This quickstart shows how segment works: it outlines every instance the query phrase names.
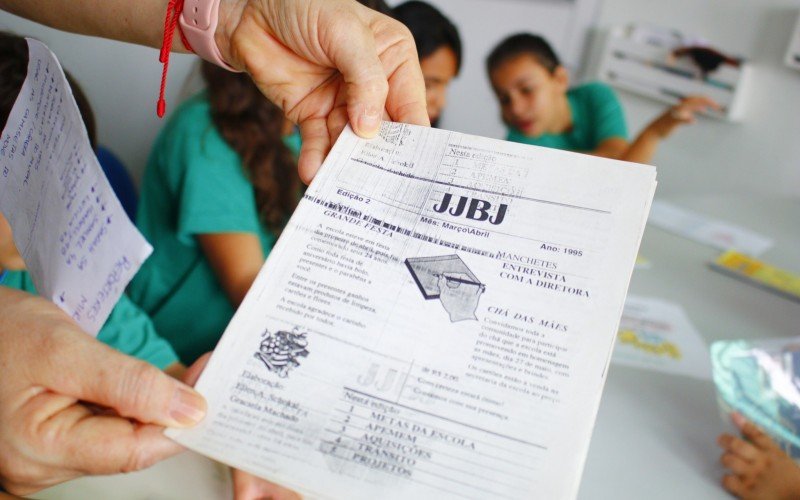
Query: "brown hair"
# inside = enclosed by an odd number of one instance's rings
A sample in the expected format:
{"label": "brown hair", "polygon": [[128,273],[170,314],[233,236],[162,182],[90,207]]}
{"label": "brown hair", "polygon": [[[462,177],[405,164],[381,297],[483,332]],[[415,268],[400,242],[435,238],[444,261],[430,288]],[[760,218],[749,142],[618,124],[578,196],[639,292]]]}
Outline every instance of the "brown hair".
{"label": "brown hair", "polygon": [[254,189],[258,213],[263,223],[278,234],[297,205],[301,183],[297,173],[296,162],[291,152],[282,140],[284,116],[280,108],[266,99],[246,73],[232,73],[207,62],[202,62],[201,72],[207,84],[212,121],[222,137],[239,155]]}

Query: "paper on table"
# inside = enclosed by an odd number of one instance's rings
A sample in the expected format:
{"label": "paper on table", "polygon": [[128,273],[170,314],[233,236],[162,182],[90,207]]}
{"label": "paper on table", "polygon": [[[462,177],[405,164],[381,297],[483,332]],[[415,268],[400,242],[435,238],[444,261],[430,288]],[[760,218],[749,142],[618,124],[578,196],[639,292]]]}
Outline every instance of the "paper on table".
{"label": "paper on table", "polygon": [[735,249],[754,256],[759,255],[770,248],[773,244],[772,240],[751,230],[693,212],[666,201],[654,200],[648,222],[666,230],[695,241],[723,250]]}
{"label": "paper on table", "polygon": [[679,305],[657,299],[628,295],[622,317],[617,342],[611,362],[623,365],[706,379],[711,379],[711,369],[708,349],[703,339],[691,323],[687,315]]}
{"label": "paper on table", "polygon": [[786,270],[778,268],[767,263],[735,251],[727,251],[711,263],[711,268],[715,270],[789,299],[800,302],[800,275],[794,274]]}
{"label": "paper on table", "polygon": [[11,225],[15,243],[40,294],[54,302],[75,319],[86,332],[96,335],[128,283],[152,249],[128,218],[110,186],[92,150],[77,106],[60,65],[52,52],[40,42],[28,38],[29,59],[28,73],[2,134],[0,149],[0,209]]}
{"label": "paper on table", "polygon": [[196,429],[167,433],[194,450],[299,490],[311,498],[383,499],[432,498],[570,498],[576,495],[626,292],[655,185],[655,168],[421,127],[384,122],[380,136],[368,142],[346,129],[332,150],[225,333],[196,387],[207,398],[210,413]]}

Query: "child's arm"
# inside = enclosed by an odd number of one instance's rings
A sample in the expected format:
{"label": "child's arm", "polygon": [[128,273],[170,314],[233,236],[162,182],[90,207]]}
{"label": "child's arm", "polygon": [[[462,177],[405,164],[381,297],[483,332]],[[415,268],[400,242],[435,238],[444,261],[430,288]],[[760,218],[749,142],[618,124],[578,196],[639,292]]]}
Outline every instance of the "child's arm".
{"label": "child's arm", "polygon": [[175,362],[164,368],[163,371],[168,375],[178,380],[182,380],[187,372],[187,367],[179,362]]}
{"label": "child's arm", "polygon": [[615,159],[620,159],[627,151],[629,147],[628,141],[621,137],[614,137],[602,141],[597,148],[587,153],[588,154],[601,157]]}
{"label": "child's arm", "polygon": [[724,450],[719,462],[732,472],[724,476],[722,482],[723,487],[737,498],[757,500],[787,500],[800,498],[800,467],[785,453],[761,430],[738,414],[734,414],[733,420],[741,432],[741,437],[725,434],[718,437],[718,444]]}
{"label": "child's arm", "polygon": [[276,483],[271,482],[237,469],[231,469],[234,489],[234,500],[246,500],[267,498],[273,500],[300,500],[303,498],[297,493]]}
{"label": "child's arm", "polygon": [[204,254],[234,308],[239,306],[255,279],[264,262],[264,252],[258,236],[253,233],[220,233],[216,234],[198,234],[196,237]]}
{"label": "child's arm", "polygon": [[695,122],[695,114],[710,109],[718,110],[720,105],[705,96],[691,96],[684,99],[677,105],[666,111],[647,126],[619,159],[641,163],[650,163],[660,142],[667,137],[679,126],[685,124],[691,124]]}

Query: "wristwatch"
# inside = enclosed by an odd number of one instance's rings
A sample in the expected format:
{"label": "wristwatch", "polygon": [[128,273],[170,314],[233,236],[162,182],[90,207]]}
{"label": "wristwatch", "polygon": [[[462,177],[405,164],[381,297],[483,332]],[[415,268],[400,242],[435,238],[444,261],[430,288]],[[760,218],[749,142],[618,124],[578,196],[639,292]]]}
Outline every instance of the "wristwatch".
{"label": "wristwatch", "polygon": [[219,18],[219,6],[220,0],[185,0],[183,10],[179,17],[180,27],[193,52],[204,59],[230,71],[239,72],[224,61],[214,38]]}

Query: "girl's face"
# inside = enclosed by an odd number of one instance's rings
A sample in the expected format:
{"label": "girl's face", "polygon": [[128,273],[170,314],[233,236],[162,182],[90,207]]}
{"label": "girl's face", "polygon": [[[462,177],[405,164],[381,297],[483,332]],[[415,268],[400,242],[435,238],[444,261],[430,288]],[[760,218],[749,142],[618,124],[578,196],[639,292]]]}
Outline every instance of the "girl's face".
{"label": "girl's face", "polygon": [[528,136],[536,137],[546,133],[557,133],[557,124],[563,121],[563,117],[558,116],[559,110],[557,105],[560,99],[564,99],[568,85],[568,77],[564,68],[559,66],[553,74],[543,67],[533,55],[523,54],[504,61],[491,72],[490,77],[492,86],[500,104],[503,121]]}
{"label": "girl's face", "polygon": [[446,95],[448,86],[457,73],[457,60],[456,55],[450,47],[446,46],[442,46],[431,54],[420,61],[426,87],[427,110],[432,123],[436,122],[439,118],[446,104]]}

